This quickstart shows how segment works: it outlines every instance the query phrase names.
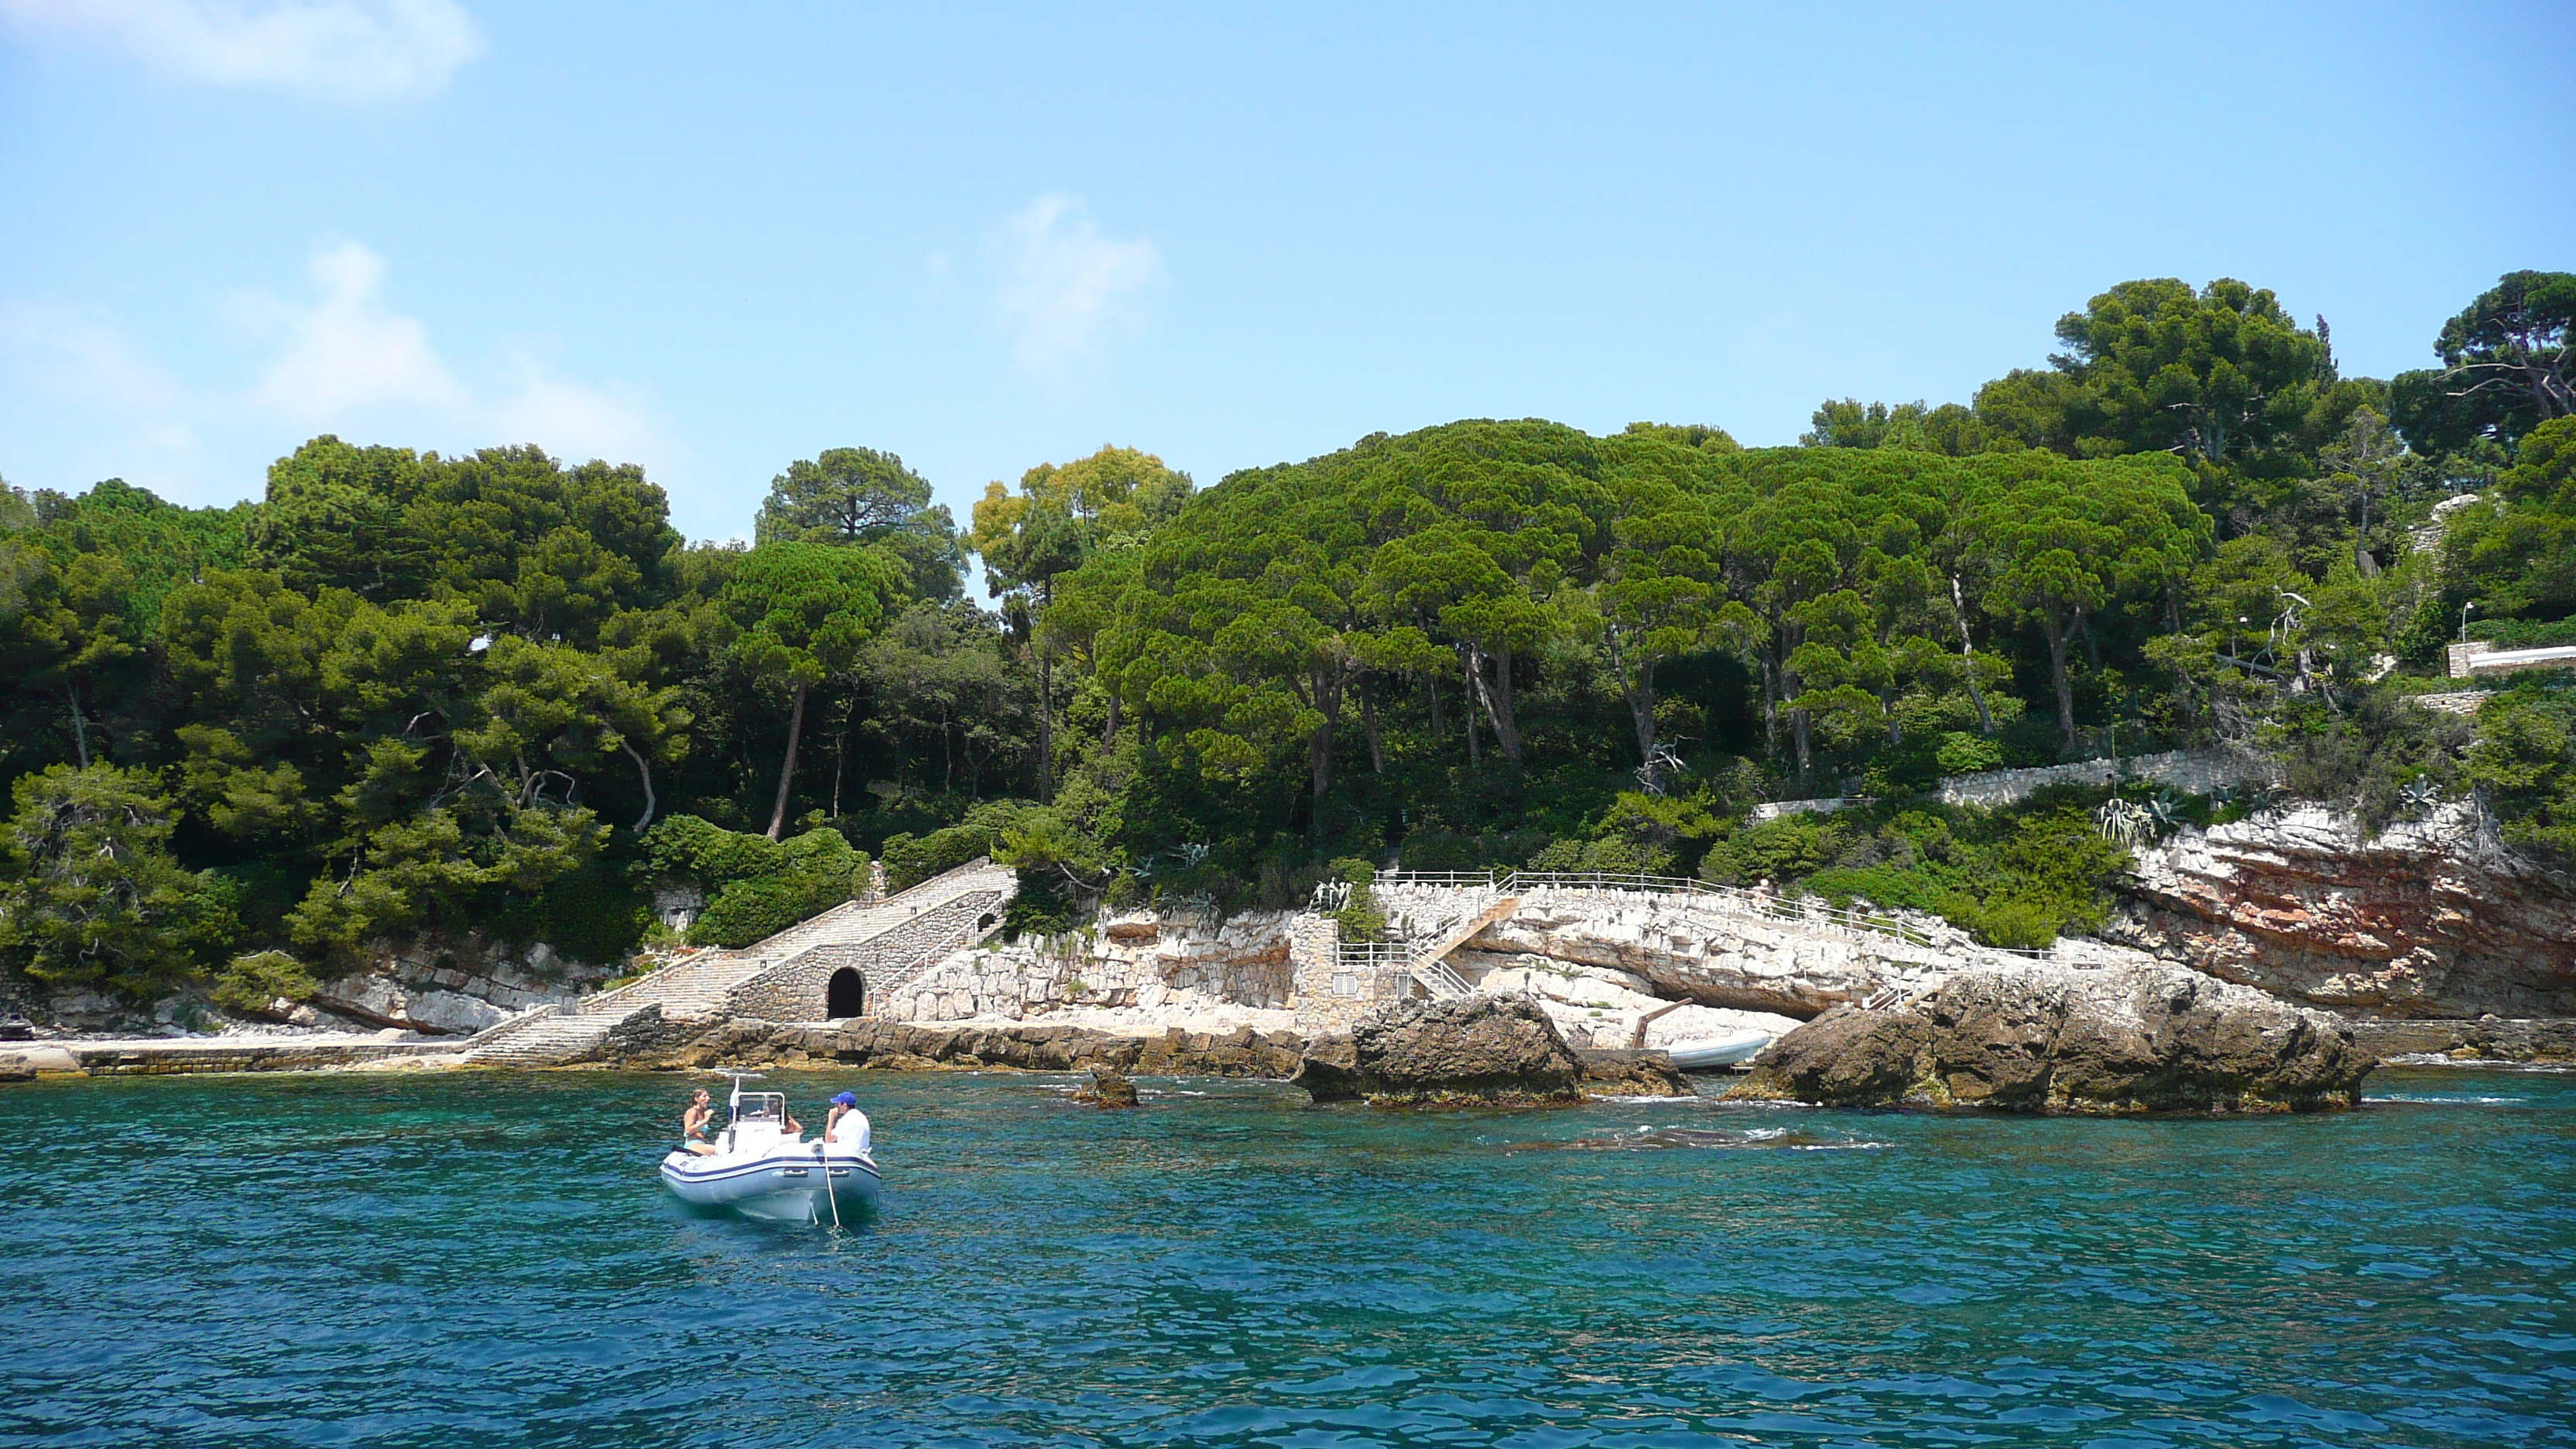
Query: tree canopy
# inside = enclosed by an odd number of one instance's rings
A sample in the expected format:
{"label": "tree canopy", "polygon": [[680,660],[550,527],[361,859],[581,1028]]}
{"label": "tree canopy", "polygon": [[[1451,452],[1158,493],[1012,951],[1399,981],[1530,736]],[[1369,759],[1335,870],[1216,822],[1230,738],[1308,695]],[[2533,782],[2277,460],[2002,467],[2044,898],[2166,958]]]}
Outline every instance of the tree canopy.
{"label": "tree canopy", "polygon": [[[1023,869],[1017,926],[1063,925],[1101,901],[1286,906],[1381,866],[1615,868],[1782,882],[1940,911],[1992,940],[2028,945],[2100,918],[2099,885],[2122,855],[2073,804],[1992,818],[1923,802],[1945,774],[2217,742],[2273,753],[2294,788],[2385,820],[2447,797],[2479,801],[2512,849],[2565,855],[2576,810],[2576,708],[2552,675],[2495,694],[2470,739],[2407,705],[2461,634],[2501,645],[2576,640],[2576,418],[2566,405],[2567,274],[2511,273],[2433,333],[2440,366],[2386,384],[2340,375],[2327,327],[2244,282],[2123,281],[2060,319],[2055,354],[1947,404],[1825,399],[1799,447],[1745,448],[1713,424],[1636,423],[1604,437],[1543,419],[1457,421],[1232,474],[1204,489],[1148,451],[1115,446],[988,485],[961,533],[925,478],[880,448],[823,448],[774,475],[748,545],[684,542],[642,469],[503,446],[455,456],[317,437],[272,466],[260,502],[192,510],[111,478],[76,496],[0,487],[0,779],[13,793],[0,871],[0,970],[134,1000],[190,988],[233,1010],[267,1011],[396,940],[488,932],[611,959],[644,938],[656,889],[692,887],[708,901],[694,940],[745,942],[864,888],[872,855],[897,885],[987,853]],[[1872,795],[1878,813],[1752,823],[1755,801]],[[997,608],[964,597],[970,552]]]}

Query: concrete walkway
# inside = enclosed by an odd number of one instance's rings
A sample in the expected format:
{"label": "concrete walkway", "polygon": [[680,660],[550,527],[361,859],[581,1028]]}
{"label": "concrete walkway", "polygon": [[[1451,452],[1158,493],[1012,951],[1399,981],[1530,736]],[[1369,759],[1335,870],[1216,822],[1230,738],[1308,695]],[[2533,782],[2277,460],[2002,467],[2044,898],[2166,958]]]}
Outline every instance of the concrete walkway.
{"label": "concrete walkway", "polygon": [[224,1036],[70,1039],[0,1043],[0,1080],[59,1074],[118,1075],[276,1071],[453,1064],[464,1045],[462,1039],[389,1039],[381,1034],[316,1033]]}

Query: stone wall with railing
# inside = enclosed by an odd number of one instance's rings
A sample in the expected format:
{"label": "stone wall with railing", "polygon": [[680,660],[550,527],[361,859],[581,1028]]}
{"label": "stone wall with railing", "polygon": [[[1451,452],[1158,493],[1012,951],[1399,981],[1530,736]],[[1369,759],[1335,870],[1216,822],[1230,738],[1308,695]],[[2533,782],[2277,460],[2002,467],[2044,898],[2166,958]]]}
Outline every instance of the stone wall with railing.
{"label": "stone wall with railing", "polygon": [[1369,1013],[1414,993],[1407,950],[1394,944],[1372,952],[1347,951],[1339,939],[1339,923],[1330,916],[1301,912],[1288,924],[1291,1001],[1299,1031],[1308,1035],[1347,1029]]}

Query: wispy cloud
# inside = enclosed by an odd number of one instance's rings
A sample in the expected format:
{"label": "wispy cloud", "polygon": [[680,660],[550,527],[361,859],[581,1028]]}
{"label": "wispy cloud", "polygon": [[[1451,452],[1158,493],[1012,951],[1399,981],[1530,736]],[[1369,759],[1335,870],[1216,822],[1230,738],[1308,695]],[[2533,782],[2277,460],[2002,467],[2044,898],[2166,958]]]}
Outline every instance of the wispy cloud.
{"label": "wispy cloud", "polygon": [[422,320],[390,311],[380,296],[385,262],[361,243],[345,241],[321,247],[307,264],[315,295],[310,302],[282,301],[264,293],[245,297],[235,310],[250,326],[282,341],[282,347],[263,368],[250,400],[274,414],[302,425],[320,425],[360,410],[387,405],[408,405],[452,413],[471,410],[469,396],[431,344]]}
{"label": "wispy cloud", "polygon": [[553,453],[571,459],[603,458],[614,461],[667,460],[674,452],[673,444],[634,389],[619,386],[597,387],[552,376],[530,355],[514,352],[509,362],[510,383],[504,393],[482,409],[488,435],[496,440],[536,442]]}
{"label": "wispy cloud", "polygon": [[273,85],[338,99],[367,102],[433,93],[480,50],[481,40],[471,19],[453,0],[0,0],[0,12],[30,31],[53,31],[82,36],[121,48],[171,73],[220,83]]}
{"label": "wispy cloud", "polygon": [[1143,324],[1137,298],[1164,275],[1160,254],[1148,239],[1121,241],[1102,236],[1080,197],[1049,193],[1006,221],[1006,270],[995,300],[1012,333],[1014,361],[1035,373],[1056,374],[1102,361],[1113,335],[1133,332]]}
{"label": "wispy cloud", "polygon": [[29,399],[42,399],[58,419],[64,409],[89,416],[161,467],[189,471],[199,450],[198,425],[204,413],[203,398],[109,324],[65,305],[0,303],[0,359],[13,386]]}
{"label": "wispy cloud", "polygon": [[253,348],[250,385],[230,388],[186,381],[108,325],[78,310],[55,304],[0,304],[0,374],[25,395],[45,397],[59,419],[78,419],[82,430],[117,442],[89,451],[101,468],[122,469],[146,464],[167,475],[194,477],[207,438],[237,443],[254,436],[271,455],[281,430],[296,436],[325,432],[449,448],[530,442],[564,458],[665,463],[677,449],[633,388],[593,385],[559,376],[523,347],[483,366],[460,370],[437,348],[423,319],[397,310],[385,297],[386,262],[362,243],[343,240],[322,244],[307,261],[307,290],[295,296],[253,291],[234,298],[226,309]]}

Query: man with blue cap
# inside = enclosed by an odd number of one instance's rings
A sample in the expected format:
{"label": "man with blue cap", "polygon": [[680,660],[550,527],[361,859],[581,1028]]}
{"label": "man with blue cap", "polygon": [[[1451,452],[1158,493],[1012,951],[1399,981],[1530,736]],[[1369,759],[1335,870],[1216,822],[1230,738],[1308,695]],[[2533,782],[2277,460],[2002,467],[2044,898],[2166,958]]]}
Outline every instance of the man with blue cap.
{"label": "man with blue cap", "polygon": [[872,1135],[869,1119],[857,1108],[854,1093],[844,1091],[834,1096],[823,1134],[823,1140],[834,1148],[867,1156],[871,1155]]}

